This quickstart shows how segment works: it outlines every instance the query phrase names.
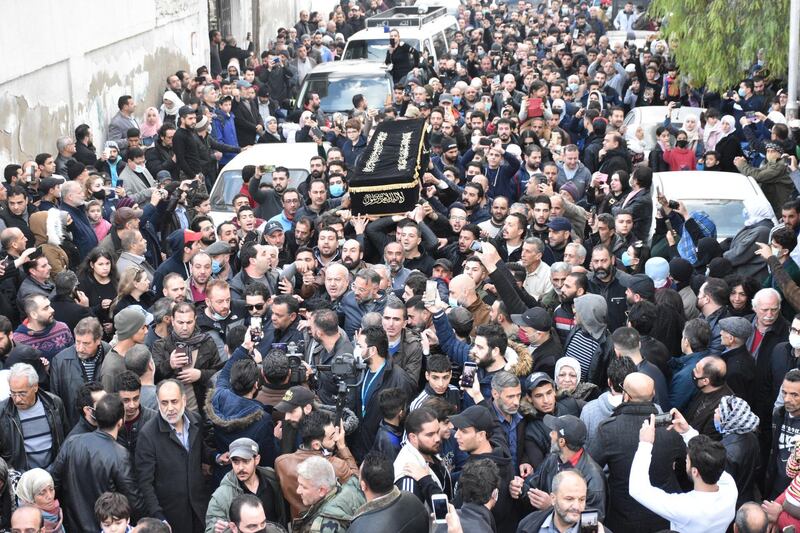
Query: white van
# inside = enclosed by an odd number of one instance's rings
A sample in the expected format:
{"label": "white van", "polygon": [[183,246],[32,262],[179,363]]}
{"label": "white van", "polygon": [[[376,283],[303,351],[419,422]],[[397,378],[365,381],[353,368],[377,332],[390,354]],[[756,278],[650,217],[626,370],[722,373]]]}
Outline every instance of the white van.
{"label": "white van", "polygon": [[433,7],[399,6],[367,18],[365,22],[365,29],[357,32],[348,39],[343,54],[343,59],[364,59],[384,63],[389,43],[389,32],[395,29],[399,31],[401,40],[421,52],[427,50],[435,65],[449,54],[449,43],[454,40],[459,27],[456,18],[448,14],[446,7]]}

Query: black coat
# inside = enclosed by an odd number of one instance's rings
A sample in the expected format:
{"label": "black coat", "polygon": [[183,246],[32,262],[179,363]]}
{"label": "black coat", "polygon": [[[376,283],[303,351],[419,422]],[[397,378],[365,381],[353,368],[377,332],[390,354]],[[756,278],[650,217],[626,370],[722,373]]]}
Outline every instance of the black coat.
{"label": "black coat", "polygon": [[251,105],[249,108],[240,101],[234,101],[234,107],[233,112],[235,119],[235,127],[239,146],[247,146],[255,144],[257,135],[256,126],[263,125],[263,121],[258,109],[258,103],[253,101],[247,102]]}
{"label": "black coat", "polygon": [[[764,335],[757,352],[756,359],[756,372],[757,390],[754,399],[753,411],[760,417],[762,431],[769,436],[770,422],[776,396],[769,397],[772,389],[772,367],[771,356],[777,345],[788,340],[789,330],[789,322],[779,314],[773,325]],[[782,382],[783,376],[775,377]]]}
{"label": "black coat", "polygon": [[[19,415],[16,407],[10,398],[0,402],[0,455],[12,469],[24,472],[29,469]],[[37,394],[38,399],[43,403],[52,439],[51,457],[55,458],[69,430],[62,400],[57,396],[40,390]]]}
{"label": "black coat", "polygon": [[178,127],[173,138],[173,149],[179,169],[182,174],[180,179],[193,179],[197,174],[202,173],[203,167],[201,154],[205,149],[202,141],[195,131]]}
{"label": "black coat", "polygon": [[185,449],[168,423],[160,416],[154,417],[143,427],[138,437],[134,462],[136,473],[142,492],[146,516],[167,520],[174,533],[202,533],[208,501],[201,463],[210,463],[213,459],[203,440],[200,417],[187,409],[185,413],[189,420],[189,451]]}
{"label": "black coat", "polygon": [[66,531],[97,531],[100,527],[94,512],[94,502],[105,492],[109,491],[121,493],[126,496],[135,517],[145,517],[141,493],[130,467],[130,459],[128,451],[107,433],[99,430],[70,438],[64,444],[50,470],[64,509]]}
{"label": "black coat", "polygon": [[650,236],[650,230],[652,223],[653,206],[651,190],[648,188],[637,191],[636,195],[622,207],[622,203],[618,203],[612,210],[612,214],[616,215],[618,211],[624,209],[632,212],[633,224],[632,231],[638,240],[642,240],[647,241]]}
{"label": "black coat", "polygon": [[715,151],[719,153],[719,164],[717,170],[727,172],[733,172],[738,173],[738,170],[733,162],[734,158],[740,156],[744,155],[742,151],[740,142],[735,134],[732,133],[722,139],[716,144]]}
{"label": "black coat", "polygon": [[370,533],[380,531],[391,531],[397,533],[428,533],[428,511],[418,498],[411,494],[394,487],[390,492],[367,503],[358,509],[352,522],[348,529],[348,533]]}
{"label": "black coat", "polygon": [[754,491],[759,458],[759,445],[757,435],[753,432],[742,434],[723,434],[722,442],[726,451],[726,465],[725,470],[734,478],[738,490],[737,509],[745,502],[756,500]]}
{"label": "black coat", "polygon": [[723,352],[720,356],[726,363],[726,372],[725,381],[735,395],[740,397],[746,401],[750,405],[754,405],[754,399],[756,376],[756,364],[745,344],[737,348]]}
{"label": "black coat", "polygon": [[[80,389],[88,380],[84,368],[79,359],[74,344],[59,352],[51,361],[50,372],[50,390],[63,401],[68,425],[70,429],[76,424],[82,415],[75,404]],[[112,349],[107,343],[101,342],[95,368],[95,381],[99,377],[104,357]]]}
{"label": "black coat", "polygon": [[[768,393],[770,398],[777,398],[782,383],[786,373],[790,370],[800,367],[800,360],[794,354],[794,350],[788,342],[781,342],[774,347],[770,356],[770,362],[769,389]],[[766,391],[766,383],[764,386]]]}
{"label": "black coat", "polygon": [[[655,404],[649,403],[624,403],[614,409],[612,416],[599,424],[594,439],[588,443],[586,448],[592,458],[602,467],[608,466],[609,476],[608,509],[606,520],[609,526],[617,531],[634,533],[653,532],[668,528],[668,522],[650,511],[636,501],[629,493],[629,478],[632,462],[639,443],[639,433],[644,419],[657,412]],[[680,465],[684,460],[686,449],[680,434],[665,428],[657,428],[650,473],[651,484],[669,493],[680,492],[675,473],[684,467]]]}
{"label": "black coat", "polygon": [[603,173],[607,174],[610,178],[616,171],[623,170],[630,173],[632,169],[631,159],[626,148],[620,146],[620,148],[609,150],[605,155],[600,163],[598,170]]}
{"label": "black coat", "polygon": [[179,168],[177,162],[172,160],[174,153],[172,148],[167,148],[162,144],[159,138],[152,147],[145,152],[146,163],[145,164],[147,169],[156,180],[158,172],[164,170],[169,171],[174,181],[179,178]]}

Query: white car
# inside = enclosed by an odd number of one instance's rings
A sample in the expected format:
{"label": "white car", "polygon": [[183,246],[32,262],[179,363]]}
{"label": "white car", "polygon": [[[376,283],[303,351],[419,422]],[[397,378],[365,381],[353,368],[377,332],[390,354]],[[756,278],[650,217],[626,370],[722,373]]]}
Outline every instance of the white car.
{"label": "white car", "polygon": [[744,199],[754,197],[759,197],[767,201],[760,187],[753,178],[742,174],[713,171],[677,171],[654,173],[653,178],[652,193],[654,209],[653,229],[655,226],[655,213],[658,207],[657,196],[659,189],[667,199],[682,202],[689,213],[696,211],[705,211],[716,225],[718,240],[735,236],[744,226]]}
{"label": "white car", "polygon": [[645,45],[650,37],[658,33],[658,32],[642,30],[638,30],[627,32],[620,30],[607,31],[605,35],[609,39],[609,44],[612,49],[619,43],[635,43],[637,49],[641,49],[645,47]]}
{"label": "white car", "polygon": [[[635,139],[635,135],[638,128],[642,127],[644,131],[645,152],[646,156],[655,147],[656,141],[656,128],[665,121],[668,108],[667,106],[644,106],[642,107],[634,107],[625,118],[623,123],[625,127],[625,137],[626,141],[630,142]],[[696,116],[699,120],[700,115],[706,111],[704,108],[688,107],[681,107],[673,109],[671,116],[672,127],[680,129],[686,116],[691,114]]]}
{"label": "white car", "polygon": [[295,187],[306,179],[310,172],[309,164],[312,157],[318,154],[317,143],[276,143],[274,144],[257,144],[242,152],[224,166],[213,186],[210,195],[211,211],[210,215],[215,225],[219,226],[222,222],[230,221],[234,216],[232,200],[240,191],[243,183],[241,176],[242,168],[247,165],[266,166],[266,171],[262,176],[261,183],[271,183],[272,169],[279,166],[285,166],[289,171],[289,187]]}

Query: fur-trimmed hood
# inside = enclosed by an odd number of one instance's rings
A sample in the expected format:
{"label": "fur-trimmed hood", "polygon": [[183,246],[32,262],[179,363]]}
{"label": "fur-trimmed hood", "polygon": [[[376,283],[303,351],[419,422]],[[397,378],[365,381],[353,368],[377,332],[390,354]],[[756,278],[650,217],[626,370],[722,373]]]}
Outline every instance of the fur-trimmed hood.
{"label": "fur-trimmed hood", "polygon": [[32,214],[29,218],[29,226],[35,238],[35,242],[37,246],[47,243],[57,246],[62,246],[65,230],[64,222],[61,210],[55,208],[45,211],[40,211]]}
{"label": "fur-trimmed hood", "polygon": [[541,413],[539,413],[529,400],[523,396],[520,402],[519,410],[518,412],[527,420],[541,419],[544,415]]}
{"label": "fur-trimmed hood", "polygon": [[510,339],[508,341],[508,348],[513,350],[517,355],[517,362],[512,365],[507,364],[506,369],[521,378],[531,374],[533,367],[533,359],[529,351],[525,345]]}
{"label": "fur-trimmed hood", "polygon": [[205,410],[209,420],[215,426],[227,431],[235,431],[245,429],[262,418],[266,413],[265,407],[256,400],[239,396],[229,389],[211,389],[206,396],[205,405]]}

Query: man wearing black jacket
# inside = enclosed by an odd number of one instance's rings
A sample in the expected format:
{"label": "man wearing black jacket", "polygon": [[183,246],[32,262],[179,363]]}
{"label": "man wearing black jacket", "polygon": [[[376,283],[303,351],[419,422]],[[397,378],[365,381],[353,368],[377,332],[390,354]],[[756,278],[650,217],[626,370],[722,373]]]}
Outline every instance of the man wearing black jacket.
{"label": "man wearing black jacket", "polygon": [[411,71],[419,66],[419,52],[408,44],[400,40],[399,31],[395,29],[390,32],[389,39],[389,46],[384,64],[390,65],[394,84],[401,82],[407,75]]}
{"label": "man wearing black jacket", "polygon": [[104,492],[111,491],[118,492],[126,496],[136,516],[144,516],[143,499],[130,467],[131,463],[128,451],[116,441],[118,432],[123,425],[124,407],[118,396],[109,394],[98,400],[93,411],[99,430],[76,436],[66,441],[50,470],[56,488],[62,496],[66,527],[71,531],[96,531],[100,526],[94,512],[94,503]]}
{"label": "man wearing black jacket", "polygon": [[163,124],[158,132],[158,136],[152,148],[145,151],[146,167],[152,176],[157,176],[160,171],[164,170],[169,172],[173,180],[179,179],[179,169],[176,156],[173,149],[173,139],[176,133],[176,129],[174,125],[170,124]]}
{"label": "man wearing black jacket", "polygon": [[204,148],[202,142],[194,131],[194,127],[197,122],[197,117],[194,110],[188,106],[182,106],[178,112],[180,125],[173,138],[173,148],[176,158],[176,162],[180,171],[181,175],[180,179],[192,179],[202,174],[202,167],[201,152]]}

